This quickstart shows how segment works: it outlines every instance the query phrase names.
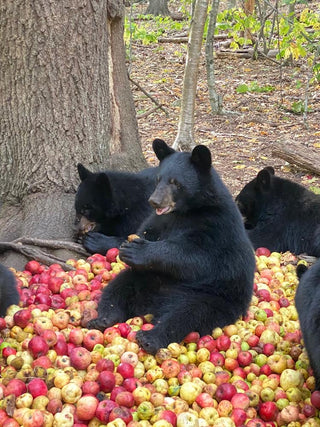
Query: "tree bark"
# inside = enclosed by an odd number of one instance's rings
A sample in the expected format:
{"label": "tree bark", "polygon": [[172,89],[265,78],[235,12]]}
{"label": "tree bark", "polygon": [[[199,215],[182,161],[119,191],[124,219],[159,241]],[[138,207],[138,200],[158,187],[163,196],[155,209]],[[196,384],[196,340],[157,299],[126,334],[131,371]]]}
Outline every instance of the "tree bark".
{"label": "tree bark", "polygon": [[170,16],[170,12],[168,6],[168,0],[149,0],[149,4],[145,12],[146,15],[150,14],[156,16],[162,15],[163,16]]}
{"label": "tree bark", "polygon": [[[110,0],[106,2],[96,2],[88,0],[22,0],[18,2],[2,0],[0,18],[0,164],[1,182],[0,197],[3,203],[0,213],[0,240],[10,241],[22,236],[51,239],[72,239],[74,195],[79,182],[76,165],[79,161],[92,169],[118,168],[123,169],[140,169],[146,164],[141,150],[133,102],[125,65],[125,50],[123,40],[123,26],[124,6],[122,0]],[[10,255],[13,267],[17,257]]]}
{"label": "tree bark", "polygon": [[194,133],[194,113],[199,64],[200,60],[203,37],[204,27],[206,19],[209,0],[197,0],[195,6],[194,14],[192,20],[188,44],[188,48],[184,75],[182,96],[181,105],[181,109],[178,127],[178,133],[173,145],[174,149],[180,148],[180,149],[189,151],[195,146]]}
{"label": "tree bark", "polygon": [[214,47],[214,34],[216,26],[216,22],[219,6],[220,0],[212,0],[212,7],[210,11],[209,18],[206,41],[205,49],[206,55],[206,65],[208,88],[209,94],[209,98],[211,109],[213,114],[221,114],[223,105],[222,96],[216,92],[215,77],[215,67],[213,51]]}

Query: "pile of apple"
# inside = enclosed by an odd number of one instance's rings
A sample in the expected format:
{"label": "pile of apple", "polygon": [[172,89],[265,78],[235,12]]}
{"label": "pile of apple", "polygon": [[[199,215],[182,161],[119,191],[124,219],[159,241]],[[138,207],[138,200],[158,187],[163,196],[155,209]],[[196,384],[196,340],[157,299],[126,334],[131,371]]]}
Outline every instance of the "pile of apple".
{"label": "pile of apple", "polygon": [[149,315],[134,318],[101,331],[86,329],[87,321],[97,316],[97,305],[103,289],[126,265],[119,259],[118,250],[114,247],[104,256],[96,254],[84,260],[67,260],[74,270],[66,272],[56,263],[47,268],[36,261],[28,261],[23,272],[15,271],[21,300],[20,305],[10,307],[5,318],[0,318],[0,426],[7,427],[77,426],[106,427],[200,427],[204,426],[233,427],[320,426],[320,391],[314,391],[315,382],[302,341],[294,299],[297,284],[296,269],[297,259],[291,253],[273,253],[262,247],[256,251],[257,270],[255,274],[254,295],[246,317],[222,329],[216,327],[210,335],[200,337],[197,332],[191,332],[182,343],[172,343],[154,356],[147,353],[138,346],[135,337],[138,330],[152,328]]}

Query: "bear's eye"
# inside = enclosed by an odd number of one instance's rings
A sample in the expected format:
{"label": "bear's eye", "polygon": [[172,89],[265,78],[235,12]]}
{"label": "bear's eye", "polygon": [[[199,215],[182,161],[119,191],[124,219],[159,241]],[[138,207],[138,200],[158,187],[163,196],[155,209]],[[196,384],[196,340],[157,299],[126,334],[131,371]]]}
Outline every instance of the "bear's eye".
{"label": "bear's eye", "polygon": [[177,188],[178,189],[182,188],[181,187],[179,183],[176,179],[170,179],[169,184],[175,185]]}

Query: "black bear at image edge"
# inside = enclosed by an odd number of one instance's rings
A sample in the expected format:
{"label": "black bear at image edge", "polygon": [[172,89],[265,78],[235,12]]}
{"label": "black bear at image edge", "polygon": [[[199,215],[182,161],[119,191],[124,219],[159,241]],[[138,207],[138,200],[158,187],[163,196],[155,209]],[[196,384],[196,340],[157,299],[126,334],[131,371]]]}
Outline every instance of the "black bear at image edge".
{"label": "black bear at image edge", "polygon": [[1,264],[0,265],[0,316],[2,317],[6,315],[7,308],[11,305],[15,304],[15,305],[19,303],[19,294],[17,289],[16,282],[14,275],[11,271]]}
{"label": "black bear at image edge", "polygon": [[295,299],[295,303],[299,318],[300,326],[305,348],[307,352],[315,380],[315,388],[320,391],[320,259],[308,269],[303,264],[297,265],[297,274],[300,280],[296,292]]}
{"label": "black bear at image edge", "polygon": [[108,249],[120,246],[126,239],[128,235],[135,232],[147,216],[151,213],[152,209],[148,202],[148,199],[155,187],[155,178],[158,168],[148,168],[136,173],[122,172],[116,171],[92,172],[79,163],[77,167],[81,182],[78,188],[75,199],[76,221],[76,239],[82,241],[84,247],[91,253],[99,253],[105,255]]}
{"label": "black bear at image edge", "polygon": [[267,247],[270,251],[283,252],[289,251],[298,255],[304,253],[311,256],[320,257],[320,197],[300,184],[275,176],[273,167],[266,167],[260,171],[254,179],[244,186],[236,198],[236,202],[244,220],[249,237],[255,249],[259,247]]}
{"label": "black bear at image edge", "polygon": [[211,154],[207,147],[200,145],[196,146],[192,152],[176,152],[160,139],[153,141],[153,148],[160,163],[157,180],[157,185],[149,200],[155,211],[144,221],[137,233],[140,238],[124,243],[120,249],[120,258],[130,267],[123,271],[104,288],[98,307],[98,317],[89,322],[88,327],[102,330],[119,322],[123,322],[132,317],[152,313],[154,327],[150,330],[137,332],[137,339],[142,348],[151,354],[173,342],[180,342],[192,331],[197,331],[202,335],[211,334],[214,327],[223,327],[236,321],[241,315],[245,316],[252,297],[255,262],[254,252],[245,230],[241,216],[231,195],[217,173],[211,166]]}

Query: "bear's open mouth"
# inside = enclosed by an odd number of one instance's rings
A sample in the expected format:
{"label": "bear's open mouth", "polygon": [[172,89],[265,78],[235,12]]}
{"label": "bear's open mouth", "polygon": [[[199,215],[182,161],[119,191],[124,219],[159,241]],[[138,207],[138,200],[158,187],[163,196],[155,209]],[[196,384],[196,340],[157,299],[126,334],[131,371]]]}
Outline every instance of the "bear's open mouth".
{"label": "bear's open mouth", "polygon": [[158,215],[162,215],[167,214],[171,212],[173,210],[174,206],[165,206],[167,207],[160,208],[156,208],[156,214]]}

